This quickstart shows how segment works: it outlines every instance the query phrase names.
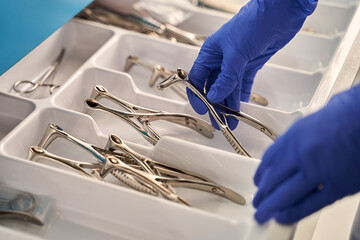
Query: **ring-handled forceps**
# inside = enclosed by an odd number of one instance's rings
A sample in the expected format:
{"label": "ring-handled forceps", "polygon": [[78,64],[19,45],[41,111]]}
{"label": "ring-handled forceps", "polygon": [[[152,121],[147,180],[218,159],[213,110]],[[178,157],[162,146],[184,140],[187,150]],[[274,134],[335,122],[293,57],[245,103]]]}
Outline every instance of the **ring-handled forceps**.
{"label": "ring-handled forceps", "polygon": [[137,162],[142,162],[150,168],[156,173],[153,176],[154,179],[165,184],[169,184],[171,186],[184,187],[209,192],[226,198],[234,202],[242,205],[246,203],[245,198],[233,191],[227,188],[222,186],[215,183],[211,180],[205,177],[195,173],[188,171],[183,170],[164,164],[155,161],[134,151],[127,146],[125,144],[118,136],[114,135],[110,135],[108,142],[105,149],[112,151],[119,151],[124,152],[130,155]]}
{"label": "ring-handled forceps", "polygon": [[143,10],[138,11],[137,15],[118,12],[103,5],[98,3],[93,3],[88,7],[78,14],[78,17],[98,22],[109,25],[113,25],[130,30],[135,31],[153,36],[165,38],[171,40],[201,47],[204,42],[205,38],[190,32],[182,30],[177,27],[167,23],[162,23],[152,18],[147,14],[143,14]]}
{"label": "ring-handled forceps", "polygon": [[[43,150],[39,151],[34,148],[31,149],[27,158],[30,160],[34,160],[34,157],[40,155],[44,156],[70,168],[80,174],[84,176],[90,177],[94,178],[93,174],[89,174],[85,169],[91,169],[93,170],[101,167],[106,160],[105,156],[110,154],[115,156],[120,159],[124,159],[126,157],[122,154],[116,154],[80,140],[64,131],[58,126],[54,124],[49,124],[44,134],[37,147]],[[98,163],[76,162],[60,157],[51,154],[47,152],[44,152],[55,139],[62,138],[67,140],[84,149],[98,160]],[[145,187],[137,182],[133,177],[118,171],[114,171],[112,174],[119,180],[128,186],[136,190],[150,194],[153,192],[147,187]],[[140,161],[139,166],[143,165]]]}
{"label": "ring-handled forceps", "polygon": [[[239,204],[245,204],[247,200],[239,194],[227,188],[217,184],[207,178],[195,173],[177,168],[157,162],[134,151],[124,144],[122,140],[116,135],[111,135],[105,149],[100,148],[82,141],[61,130],[61,128],[52,124],[49,127],[39,145],[47,146],[58,137],[64,138],[81,147],[90,153],[98,159],[102,159],[97,163],[79,162],[52,154],[42,147],[36,146],[31,147],[28,158],[35,161],[38,157],[42,157],[69,167],[82,175],[98,179],[103,180],[108,173],[112,173],[116,177],[115,173],[122,173],[135,179],[134,181],[127,180],[122,182],[134,189],[148,194],[157,196],[159,192],[164,198],[187,205],[190,205],[175,193],[171,186],[184,187],[209,192],[221,196]],[[85,170],[92,170],[91,175]]]}
{"label": "ring-handled forceps", "polygon": [[[86,100],[85,103],[90,109],[105,111],[118,117],[126,122],[142,135],[148,142],[155,146],[161,137],[152,126],[150,122],[159,120],[163,120],[184,126],[193,130],[208,138],[212,138],[215,130],[213,126],[207,122],[199,118],[186,114],[174,113],[170,113],[162,111],[158,111],[134,105],[123,100],[109,93],[107,89],[97,84],[92,91],[91,98]],[[108,99],[126,110],[124,111],[118,110],[102,105],[97,101],[103,98]],[[138,124],[132,120],[133,119],[137,119]]]}
{"label": "ring-handled forceps", "polygon": [[[55,60],[49,67],[49,68],[40,79],[34,82],[33,82],[29,80],[20,80],[16,82],[13,86],[13,90],[16,92],[25,94],[30,93],[34,91],[39,87],[49,87],[49,92],[51,96],[55,90],[61,86],[57,85],[52,82],[55,76],[57,70],[63,59],[65,53],[65,49],[62,49],[60,53]],[[48,83],[45,82],[49,79]]]}
{"label": "ring-handled forceps", "polygon": [[[166,69],[162,66],[158,64],[154,65],[152,65],[142,60],[135,56],[132,55],[128,56],[128,57],[126,61],[125,68],[124,67],[125,72],[129,72],[134,65],[138,65],[143,67],[151,71],[152,71],[149,84],[150,87],[153,87],[156,81],[160,78],[165,79],[172,75],[173,75],[174,72],[172,72]],[[176,85],[172,87],[173,92],[174,91],[181,97],[185,100],[189,99],[187,98],[186,89],[178,85]]]}
{"label": "ring-handled forceps", "polygon": [[275,139],[278,135],[277,133],[258,120],[246,114],[229,109],[224,106],[220,105],[216,105],[216,107],[220,106],[226,112],[218,114],[215,109],[213,105],[209,103],[205,96],[191,84],[187,74],[184,70],[178,69],[176,73],[158,85],[158,89],[164,89],[176,83],[181,82],[187,86],[196,96],[200,98],[202,102],[206,105],[210,113],[218,124],[221,131],[234,150],[239,154],[250,157],[249,153],[245,149],[240,143],[234,135],[228,126],[226,120],[226,116],[231,116],[252,126],[259,130],[268,136],[272,139]]}

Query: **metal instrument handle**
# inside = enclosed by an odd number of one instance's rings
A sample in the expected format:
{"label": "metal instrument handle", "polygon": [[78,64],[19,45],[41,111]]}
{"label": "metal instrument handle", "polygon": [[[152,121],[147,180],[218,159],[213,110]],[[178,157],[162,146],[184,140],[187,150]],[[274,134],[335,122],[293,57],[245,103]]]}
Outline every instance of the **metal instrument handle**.
{"label": "metal instrument handle", "polygon": [[186,201],[182,199],[159,182],[153,177],[156,176],[131,167],[127,165],[118,159],[112,156],[107,156],[106,161],[104,168],[101,169],[100,174],[101,177],[105,177],[107,174],[116,169],[131,175],[135,177],[138,181],[143,182],[148,184],[158,191],[164,198],[175,202],[182,203],[188,206],[190,206],[190,204],[186,202]]}
{"label": "metal instrument handle", "polygon": [[242,205],[246,204],[246,199],[241,195],[227,188],[214,183],[202,181],[180,178],[170,178],[166,177],[156,176],[155,178],[157,181],[164,182],[176,187],[182,187],[194,189],[203,191],[215,194],[228,199],[238,204]]}

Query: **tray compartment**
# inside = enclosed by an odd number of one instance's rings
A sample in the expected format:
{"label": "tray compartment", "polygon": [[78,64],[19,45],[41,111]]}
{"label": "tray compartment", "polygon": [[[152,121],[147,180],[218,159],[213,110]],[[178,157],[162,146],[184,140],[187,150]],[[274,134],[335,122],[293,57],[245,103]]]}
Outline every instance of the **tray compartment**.
{"label": "tray compartment", "polygon": [[[30,53],[8,71],[0,77],[0,89],[12,94],[19,95],[12,88],[13,84],[19,80],[25,80],[35,81],[41,77],[56,58],[60,52],[62,48],[66,49],[64,57],[57,71],[52,83],[61,85],[65,83],[68,78],[82,65],[100,48],[110,39],[113,34],[111,30],[101,28],[79,21],[71,21],[66,24]],[[20,94],[25,97],[35,99],[45,98],[50,96],[48,87],[40,87],[33,92],[28,94]]]}
{"label": "tray compartment", "polygon": [[[47,239],[63,239],[63,236],[76,237],[91,239],[105,232],[104,239],[113,239],[113,235],[121,239],[180,239],[202,239],[205,235],[206,239],[218,239],[224,236],[233,239],[252,239],[247,237],[252,228],[259,228],[258,233],[261,229],[252,219],[253,210],[251,205],[234,207],[227,218],[216,213],[211,213],[194,208],[190,208],[163,200],[151,197],[123,188],[91,180],[78,176],[62,172],[44,165],[39,165],[14,159],[3,158],[0,162],[1,175],[0,181],[10,187],[37,194],[50,196],[56,200],[55,210],[58,216],[41,236]],[[252,179],[248,177],[256,165],[252,162],[237,160],[238,167],[242,167],[243,178],[234,180],[251,183]],[[4,169],[13,169],[8,172]]]}
{"label": "tray compartment", "polygon": [[[180,66],[186,70],[189,71],[198,54],[197,48],[183,45],[169,43],[168,41],[161,40],[139,35],[123,34],[114,46],[108,48],[95,62],[98,66],[119,71],[124,71],[126,61],[129,55],[133,55],[146,62],[152,65],[159,64],[169,71],[175,71]],[[133,66],[129,72],[140,91],[171,99],[182,102],[186,101],[185,100],[172,91],[159,91],[155,85],[161,81],[160,78],[153,87],[149,86],[151,71],[140,66]]]}
{"label": "tray compartment", "polygon": [[[140,106],[157,110],[162,110],[175,113],[185,113],[202,118],[209,121],[207,115],[201,117],[193,111],[189,103],[181,103],[170,100],[165,100],[161,98],[136,91],[128,75],[100,69],[91,69],[86,71],[73,80],[56,95],[54,102],[57,106],[90,115],[95,121],[103,133],[108,134],[115,133],[127,140],[141,144],[145,146],[151,146],[142,136],[126,123],[116,117],[104,112],[87,109],[84,103],[85,99],[89,98],[94,85],[101,84],[106,88],[114,95],[126,101]],[[162,136],[169,136],[221,149],[232,152],[234,151],[219,131],[215,131],[213,139],[209,139],[192,130],[179,125],[173,124],[163,121],[156,121],[151,123]],[[264,135],[247,125],[240,123],[240,127],[235,131],[238,136],[243,136],[242,142],[254,153],[256,157],[260,157],[263,151],[271,141]],[[108,101],[103,100],[105,105],[119,109],[119,107]]]}
{"label": "tray compartment", "polygon": [[257,73],[252,90],[254,92],[263,96],[268,100],[269,104],[266,108],[288,112],[292,112],[305,107],[309,104],[323,76],[322,72],[310,73],[296,71],[285,68],[283,68],[269,64],[267,65]]}
{"label": "tray compartment", "polygon": [[[345,32],[355,12],[356,8],[356,4],[352,3],[348,4],[321,3],[319,3],[315,11],[312,15],[307,18],[302,29],[303,32],[328,35],[328,36],[341,34]],[[338,1],[344,3],[346,1]]]}
{"label": "tray compartment", "polygon": [[[38,144],[46,129],[49,123],[53,123],[58,125],[66,131],[68,129],[79,129],[77,132],[77,137],[85,141],[91,142],[94,144],[100,144],[99,139],[95,137],[101,135],[100,131],[99,131],[91,118],[85,115],[81,115],[67,111],[55,109],[56,108],[49,108],[43,111],[38,112],[30,117],[15,131],[3,143],[1,147],[1,153],[15,157],[26,159],[30,147]],[[71,154],[72,149],[67,151],[64,149],[65,154]],[[64,155],[65,157],[70,155]],[[72,157],[77,157],[76,155]]]}
{"label": "tray compartment", "polygon": [[[119,42],[102,52],[95,61],[96,65],[107,68],[123,72],[127,56],[134,55],[152,64],[160,64],[170,70],[174,70],[180,66],[186,70],[189,70],[198,53],[198,48],[182,46],[153,39],[146,37],[130,35],[125,35],[120,38]],[[260,71],[256,77],[253,90],[268,98],[270,102],[269,108],[279,110],[291,112],[303,107],[307,105],[311,99],[314,92],[322,77],[322,73],[308,73],[303,71],[291,69],[274,64],[268,64]],[[180,97],[171,90],[164,91],[160,91],[153,87],[148,87],[151,72],[135,65],[129,73],[140,91],[172,99],[178,101],[185,102]],[[294,61],[299,61],[301,65],[312,64],[306,62],[310,56],[297,57],[297,43],[289,51],[284,51],[277,56],[274,56],[275,62],[286,63],[289,59]],[[308,41],[318,40],[317,38],[307,36]],[[319,53],[320,56],[326,49]],[[305,54],[310,55],[310,51]],[[336,44],[332,47],[336,48]],[[318,60],[311,60],[315,62]]]}
{"label": "tray compartment", "polygon": [[0,104],[1,102],[0,109],[0,141],[6,136],[20,123],[35,109],[35,105],[30,102],[20,99],[4,94],[0,93]]}
{"label": "tray compartment", "polygon": [[[29,146],[37,144],[49,122],[57,123],[66,131],[79,138],[102,147],[106,142],[107,137],[100,133],[96,128],[91,118],[64,111],[52,109],[48,109],[35,116],[15,132],[4,144],[2,154],[10,155],[15,164],[28,165],[37,171],[49,171],[37,177],[35,181],[42,177],[47,179],[46,185],[56,182],[57,186],[71,186],[66,191],[76,192],[76,196],[81,198],[87,195],[79,193],[75,183],[67,185],[68,181],[63,182],[63,179],[74,178],[83,179],[89,185],[99,185],[117,189],[121,193],[131,198],[136,194],[137,201],[130,207],[136,209],[139,205],[154,206],[159,205],[158,211],[166,217],[169,211],[177,211],[181,209],[187,218],[195,215],[201,218],[207,216],[208,221],[223,221],[224,228],[232,231],[239,232],[231,227],[235,224],[244,229],[251,219],[254,210],[251,205],[251,201],[255,188],[252,182],[252,176],[259,162],[256,160],[229,153],[169,137],[165,137],[153,148],[146,154],[159,161],[165,161],[169,164],[203,174],[211,179],[244,195],[248,203],[242,207],[230,201],[208,193],[186,189],[179,188],[178,193],[190,200],[194,207],[190,208],[161,199],[156,198],[127,189],[103,183],[83,177],[69,171],[63,171],[59,165],[55,168],[42,164],[22,160],[26,155]],[[49,147],[49,151],[59,155],[84,161],[89,161],[89,155],[72,144],[58,139]],[[112,201],[121,202],[126,201],[127,197],[123,197]],[[31,188],[34,190],[38,183],[34,183]],[[134,149],[145,154],[140,148]],[[92,200],[99,204],[98,198]],[[19,139],[25,135],[31,137]],[[224,158],[220,163],[217,159]],[[131,147],[137,145],[129,143]],[[100,190],[102,194],[107,190]],[[77,201],[72,197],[70,201]],[[248,230],[243,229],[243,234]],[[22,167],[20,171],[26,171]],[[52,172],[58,172],[57,176]],[[10,178],[12,183],[14,176]],[[223,231],[222,228],[215,231]],[[178,154],[181,152],[187,155]]]}
{"label": "tray compartment", "polygon": [[330,38],[326,37],[316,37],[311,35],[299,34],[287,45],[270,59],[268,63],[279,65],[293,69],[300,70],[308,72],[315,72],[324,68],[328,66],[337,47],[340,41],[340,37],[334,37]]}
{"label": "tray compartment", "polygon": [[[331,36],[342,33],[346,30],[349,23],[357,7],[358,1],[346,0],[331,0],[326,2],[320,2],[317,7],[317,8],[313,14],[307,18],[300,34],[309,32]],[[177,25],[178,28],[203,36],[208,36],[215,32],[234,15],[225,13],[203,9],[195,9],[191,12],[191,16]],[[202,24],[206,21],[206,25]]]}

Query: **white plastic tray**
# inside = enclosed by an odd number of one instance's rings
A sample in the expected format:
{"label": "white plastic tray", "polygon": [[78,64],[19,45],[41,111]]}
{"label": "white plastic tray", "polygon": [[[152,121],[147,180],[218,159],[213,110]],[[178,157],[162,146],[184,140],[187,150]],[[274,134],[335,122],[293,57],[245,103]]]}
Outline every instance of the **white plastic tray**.
{"label": "white plastic tray", "polygon": [[[149,108],[196,115],[189,103],[179,98],[170,90],[162,92],[148,86],[149,72],[134,67],[129,73],[123,73],[126,57],[131,54],[154,64],[160,64],[172,71],[179,67],[189,70],[198,53],[199,48],[169,42],[99,24],[76,20],[68,23],[7,72],[0,77],[0,129],[0,182],[17,189],[52,196],[56,201],[55,207],[56,216],[42,232],[27,232],[29,239],[35,236],[50,239],[74,238],[79,239],[197,239],[266,239],[267,225],[258,226],[253,219],[254,210],[250,202],[256,190],[252,178],[262,154],[272,141],[250,127],[241,123],[234,133],[255,158],[246,158],[235,154],[219,131],[211,141],[186,128],[159,122],[153,124],[163,137],[155,147],[151,145],[125,123],[105,113],[87,110],[84,104],[95,84],[102,84],[113,94],[129,102]],[[109,134],[115,133],[125,140],[127,144],[139,152],[160,161],[199,173],[244,195],[248,203],[243,207],[211,194],[185,189],[178,189],[178,194],[193,204],[191,208],[139,193],[118,185],[110,178],[103,182],[88,179],[61,167],[42,162],[36,163],[26,160],[29,147],[37,144],[49,123],[58,124],[66,131],[79,138],[99,146],[104,146]],[[346,48],[338,48],[344,40],[351,41],[352,34],[332,35],[324,30],[323,34],[302,33],[267,64],[258,74],[252,90],[264,96],[269,100],[269,106],[264,107],[249,103],[241,103],[241,110],[261,120],[279,132],[284,132],[292,122],[311,111],[319,98],[330,90],[333,85],[326,66],[333,64],[332,58],[346,54]],[[55,83],[63,85],[50,97],[46,88],[29,95],[15,93],[11,87],[17,80],[26,79],[35,80],[54,59],[64,46],[67,50],[64,61],[55,78]],[[48,149],[53,153],[83,161],[91,161],[87,154],[68,142],[58,140]],[[341,15],[345,7],[334,6]],[[195,11],[205,16],[206,11]],[[204,119],[208,116],[198,116]]]}

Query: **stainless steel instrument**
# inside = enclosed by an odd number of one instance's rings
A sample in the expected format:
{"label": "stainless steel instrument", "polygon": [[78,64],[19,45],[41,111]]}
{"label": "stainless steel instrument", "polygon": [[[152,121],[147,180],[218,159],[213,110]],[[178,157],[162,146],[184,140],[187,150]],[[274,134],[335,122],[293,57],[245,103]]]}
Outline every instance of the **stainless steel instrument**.
{"label": "stainless steel instrument", "polygon": [[[153,87],[158,79],[160,78],[165,79],[172,75],[175,72],[172,72],[166,69],[162,66],[158,64],[156,65],[152,65],[142,60],[135,56],[132,55],[128,56],[128,57],[126,61],[125,68],[124,67],[125,72],[129,72],[134,65],[138,65],[143,67],[151,71],[152,71],[149,84],[150,87]],[[181,97],[185,100],[189,99],[187,98],[186,89],[178,85],[176,85],[172,87],[173,92],[174,91]]]}
{"label": "stainless steel instrument", "polygon": [[[122,174],[131,179],[124,180],[119,179],[128,186],[134,189],[148,194],[157,196],[159,194],[166,199],[184,204],[191,205],[177,195],[171,186],[180,187],[184,187],[204,191],[218,195],[228,199],[238,204],[245,204],[247,200],[239,194],[227,188],[217,184],[207,178],[195,173],[175,168],[175,167],[157,162],[132,150],[116,135],[111,134],[105,148],[100,148],[80,140],[65,132],[59,127],[53,124],[50,124],[38,146],[31,146],[28,159],[35,161],[39,158],[46,159],[66,166],[72,169],[81,175],[97,179],[102,180],[110,173],[118,178],[117,175]],[[46,148],[58,137],[64,138],[86,150],[98,159],[98,163],[81,162],[58,156],[47,151]],[[90,174],[87,170],[91,170]]]}
{"label": "stainless steel instrument", "polygon": [[49,83],[46,83],[47,80],[52,79],[53,79],[55,75],[57,70],[63,59],[65,53],[65,49],[62,49],[60,53],[55,60],[49,67],[49,68],[42,77],[38,80],[34,82],[33,82],[29,80],[20,80],[16,82],[13,86],[13,90],[16,92],[25,94],[30,93],[34,91],[39,87],[49,87],[49,92],[51,96],[55,90],[61,86],[59,85],[54,84],[51,80]]}
{"label": "stainless steel instrument", "polygon": [[113,25],[119,27],[134,31],[168,39],[175,41],[184,43],[196,46],[201,46],[205,39],[195,34],[178,28],[170,24],[166,23],[162,23],[154,19],[147,16],[142,16],[140,12],[136,15],[117,12],[102,5],[98,3],[94,3],[86,8],[80,13],[79,12],[78,17],[98,22],[109,25]]}
{"label": "stainless steel instrument", "polygon": [[[125,68],[124,67],[125,72],[129,72],[134,65],[138,65],[143,67],[151,71],[152,71],[152,76],[151,74],[149,86],[152,87],[156,82],[159,78],[166,79],[168,78],[176,72],[174,71],[170,71],[166,69],[162,66],[158,64],[154,65],[152,65],[146,62],[135,56],[131,55],[129,55],[126,61]],[[268,100],[264,97],[256,93],[251,93],[250,96],[250,101],[259,105],[263,106],[267,106],[268,104]],[[186,88],[179,85],[172,85],[171,88],[174,91],[185,100],[189,100],[188,99],[186,91]]]}
{"label": "stainless steel instrument", "polygon": [[221,131],[227,140],[233,148],[238,154],[250,157],[250,155],[240,143],[234,135],[228,126],[226,122],[226,116],[233,116],[239,120],[244,122],[259,130],[274,140],[278,135],[275,131],[265,125],[258,120],[246,114],[229,109],[223,106],[217,104],[216,106],[221,108],[226,111],[220,115],[216,112],[214,106],[210,104],[204,95],[192,85],[188,77],[188,75],[183,69],[178,69],[176,73],[170,77],[159,84],[158,87],[160,90],[171,86],[176,83],[181,82],[195,94],[207,107],[210,113],[218,124]]}
{"label": "stainless steel instrument", "polygon": [[[109,93],[105,87],[97,85],[94,88],[90,98],[85,101],[86,106],[91,109],[104,111],[116,116],[125,121],[137,131],[150,143],[154,145],[158,142],[161,136],[157,132],[152,126],[150,122],[160,120],[166,121],[184,126],[193,130],[208,138],[212,138],[215,130],[211,124],[199,118],[187,114],[173,113],[169,113],[167,112],[154,110],[138,106],[127,102]],[[103,98],[107,99],[115,103],[122,108],[126,111],[117,110],[103,105],[97,101]],[[133,119],[137,119],[138,124],[132,120]]]}

